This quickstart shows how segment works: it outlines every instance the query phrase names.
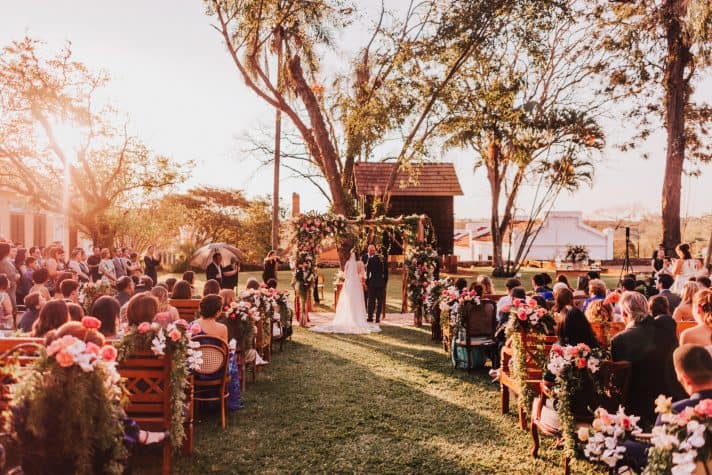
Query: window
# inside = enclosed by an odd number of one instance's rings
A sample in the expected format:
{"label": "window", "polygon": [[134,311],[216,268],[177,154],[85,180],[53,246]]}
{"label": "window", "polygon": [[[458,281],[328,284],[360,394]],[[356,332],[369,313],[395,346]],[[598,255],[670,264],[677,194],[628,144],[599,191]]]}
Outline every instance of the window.
{"label": "window", "polygon": [[46,215],[35,215],[33,221],[33,245],[38,246],[45,246],[47,241],[46,240],[46,236],[47,220]]}
{"label": "window", "polygon": [[13,243],[25,245],[25,224],[24,222],[25,218],[24,214],[12,213],[10,215],[10,238]]}

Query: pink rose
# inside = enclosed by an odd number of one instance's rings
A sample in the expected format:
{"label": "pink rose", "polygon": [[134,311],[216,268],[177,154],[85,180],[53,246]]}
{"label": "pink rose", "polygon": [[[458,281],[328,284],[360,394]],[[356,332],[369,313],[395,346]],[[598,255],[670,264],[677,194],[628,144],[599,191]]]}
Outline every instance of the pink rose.
{"label": "pink rose", "polygon": [[100,353],[101,359],[108,362],[112,362],[116,360],[118,353],[116,348],[112,345],[106,345],[101,348]]}
{"label": "pink rose", "polygon": [[[190,328],[190,332],[192,335],[196,335],[202,332],[202,328],[196,323],[197,324],[193,324]],[[232,318],[235,319],[235,315],[233,314],[232,313]]]}
{"label": "pink rose", "polygon": [[506,304],[502,306],[502,312],[509,313],[511,309],[511,305],[507,304]]}
{"label": "pink rose", "polygon": [[519,310],[517,315],[519,319],[523,321],[527,320],[527,315],[526,311],[522,309],[523,310]]}
{"label": "pink rose", "polygon": [[146,322],[143,322],[139,324],[137,329],[139,333],[145,334],[146,333],[149,331],[150,331],[151,327],[150,323]]}
{"label": "pink rose", "polygon": [[536,300],[532,298],[528,298],[526,301],[527,305],[531,307],[535,307],[537,306],[537,302]]}
{"label": "pink rose", "polygon": [[175,325],[177,326],[181,326],[185,328],[188,328],[188,323],[186,320],[182,319],[179,319],[175,321]]}
{"label": "pink rose", "polygon": [[55,358],[58,364],[62,367],[69,367],[73,365],[74,361],[72,355],[68,352],[63,349],[56,354]]}
{"label": "pink rose", "polygon": [[579,369],[583,369],[586,368],[587,364],[587,360],[584,358],[579,358],[577,361],[577,366]]}
{"label": "pink rose", "polygon": [[574,357],[578,355],[578,349],[575,347],[569,347],[565,349],[566,356],[570,357]]}
{"label": "pink rose", "polygon": [[708,417],[712,417],[712,399],[703,399],[695,408],[695,412],[701,415]]}
{"label": "pink rose", "polygon": [[178,341],[181,337],[182,335],[180,331],[175,328],[171,330],[168,335],[170,337],[172,341]]}
{"label": "pink rose", "polygon": [[563,356],[563,348],[558,344],[554,344],[553,346],[552,344],[551,352],[560,356]]}
{"label": "pink rose", "polygon": [[513,303],[514,307],[518,307],[521,306],[522,302],[522,300],[518,298],[515,298],[513,301]]}
{"label": "pink rose", "polygon": [[95,344],[91,342],[90,342],[86,344],[86,352],[91,353],[96,356],[99,356],[100,352],[100,347]]}
{"label": "pink rose", "polygon": [[82,318],[81,322],[84,328],[91,329],[99,329],[101,326],[101,321],[98,319],[94,317],[90,316],[86,316]]}
{"label": "pink rose", "polygon": [[590,347],[584,343],[581,343],[577,345],[577,347],[578,349],[584,352],[590,352]]}
{"label": "pink rose", "polygon": [[537,316],[541,318],[542,317],[547,313],[546,309],[542,308],[539,308],[536,313],[537,313]]}
{"label": "pink rose", "polygon": [[682,427],[683,426],[687,425],[687,424],[694,415],[695,411],[692,407],[688,407],[678,414],[678,425]]}
{"label": "pink rose", "polygon": [[630,430],[632,426],[632,422],[628,416],[622,416],[620,420],[621,427],[626,431]]}

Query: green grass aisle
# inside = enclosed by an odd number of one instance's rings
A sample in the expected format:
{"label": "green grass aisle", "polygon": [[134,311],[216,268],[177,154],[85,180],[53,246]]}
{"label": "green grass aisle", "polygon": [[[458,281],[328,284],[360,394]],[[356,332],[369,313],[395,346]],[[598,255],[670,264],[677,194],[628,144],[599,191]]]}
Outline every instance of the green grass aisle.
{"label": "green grass aisle", "polygon": [[[518,429],[514,415],[499,415],[498,385],[490,383],[486,375],[472,375],[452,369],[446,356],[436,344],[430,341],[429,329],[401,328],[384,326],[381,334],[358,336],[321,335],[298,329],[283,353],[276,353],[271,364],[250,387],[244,398],[246,409],[231,415],[226,431],[220,429],[217,415],[196,415],[196,449],[193,458],[177,458],[174,472],[183,474],[228,473],[434,473],[560,473],[561,453],[552,448],[551,439],[544,439],[540,460],[530,458],[531,436]],[[573,466],[575,473],[595,473],[589,465],[578,463]]]}

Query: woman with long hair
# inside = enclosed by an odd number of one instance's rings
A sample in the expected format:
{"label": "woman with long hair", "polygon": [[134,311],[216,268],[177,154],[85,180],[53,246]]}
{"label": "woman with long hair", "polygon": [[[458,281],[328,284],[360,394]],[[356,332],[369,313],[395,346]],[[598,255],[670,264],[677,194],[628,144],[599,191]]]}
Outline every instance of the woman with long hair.
{"label": "woman with long hair", "polygon": [[696,344],[705,346],[709,349],[712,348],[712,289],[702,289],[697,292],[693,299],[693,314],[697,325],[684,331],[680,334],[680,345],[689,344]]}
{"label": "woman with long hair", "polygon": [[693,312],[693,300],[695,295],[702,287],[697,281],[688,281],[683,286],[681,294],[681,302],[675,309],[672,316],[676,322],[686,322],[695,320]]}
{"label": "woman with long hair", "polygon": [[277,279],[277,269],[281,261],[275,250],[270,250],[264,260],[262,277],[265,284],[269,279]]}
{"label": "woman with long hair", "polygon": [[51,330],[57,329],[62,325],[70,320],[67,303],[62,300],[51,300],[44,305],[40,311],[39,315],[33,326],[32,337],[43,337]]}
{"label": "woman with long hair", "polygon": [[675,281],[670,289],[673,292],[679,295],[682,293],[684,285],[698,272],[700,265],[699,261],[692,257],[690,246],[688,243],[680,243],[676,248],[678,259],[675,261],[672,273]]}

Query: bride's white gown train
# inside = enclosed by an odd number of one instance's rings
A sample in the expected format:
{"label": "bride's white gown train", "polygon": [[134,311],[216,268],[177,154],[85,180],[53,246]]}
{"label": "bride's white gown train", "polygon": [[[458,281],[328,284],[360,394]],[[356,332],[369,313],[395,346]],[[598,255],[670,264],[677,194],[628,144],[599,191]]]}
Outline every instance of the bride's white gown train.
{"label": "bride's white gown train", "polygon": [[311,328],[312,331],[326,333],[355,334],[363,334],[381,331],[380,326],[367,322],[367,315],[364,297],[364,293],[358,270],[358,264],[353,253],[352,253],[344,268],[345,279],[336,309],[334,320],[329,323],[316,326]]}

